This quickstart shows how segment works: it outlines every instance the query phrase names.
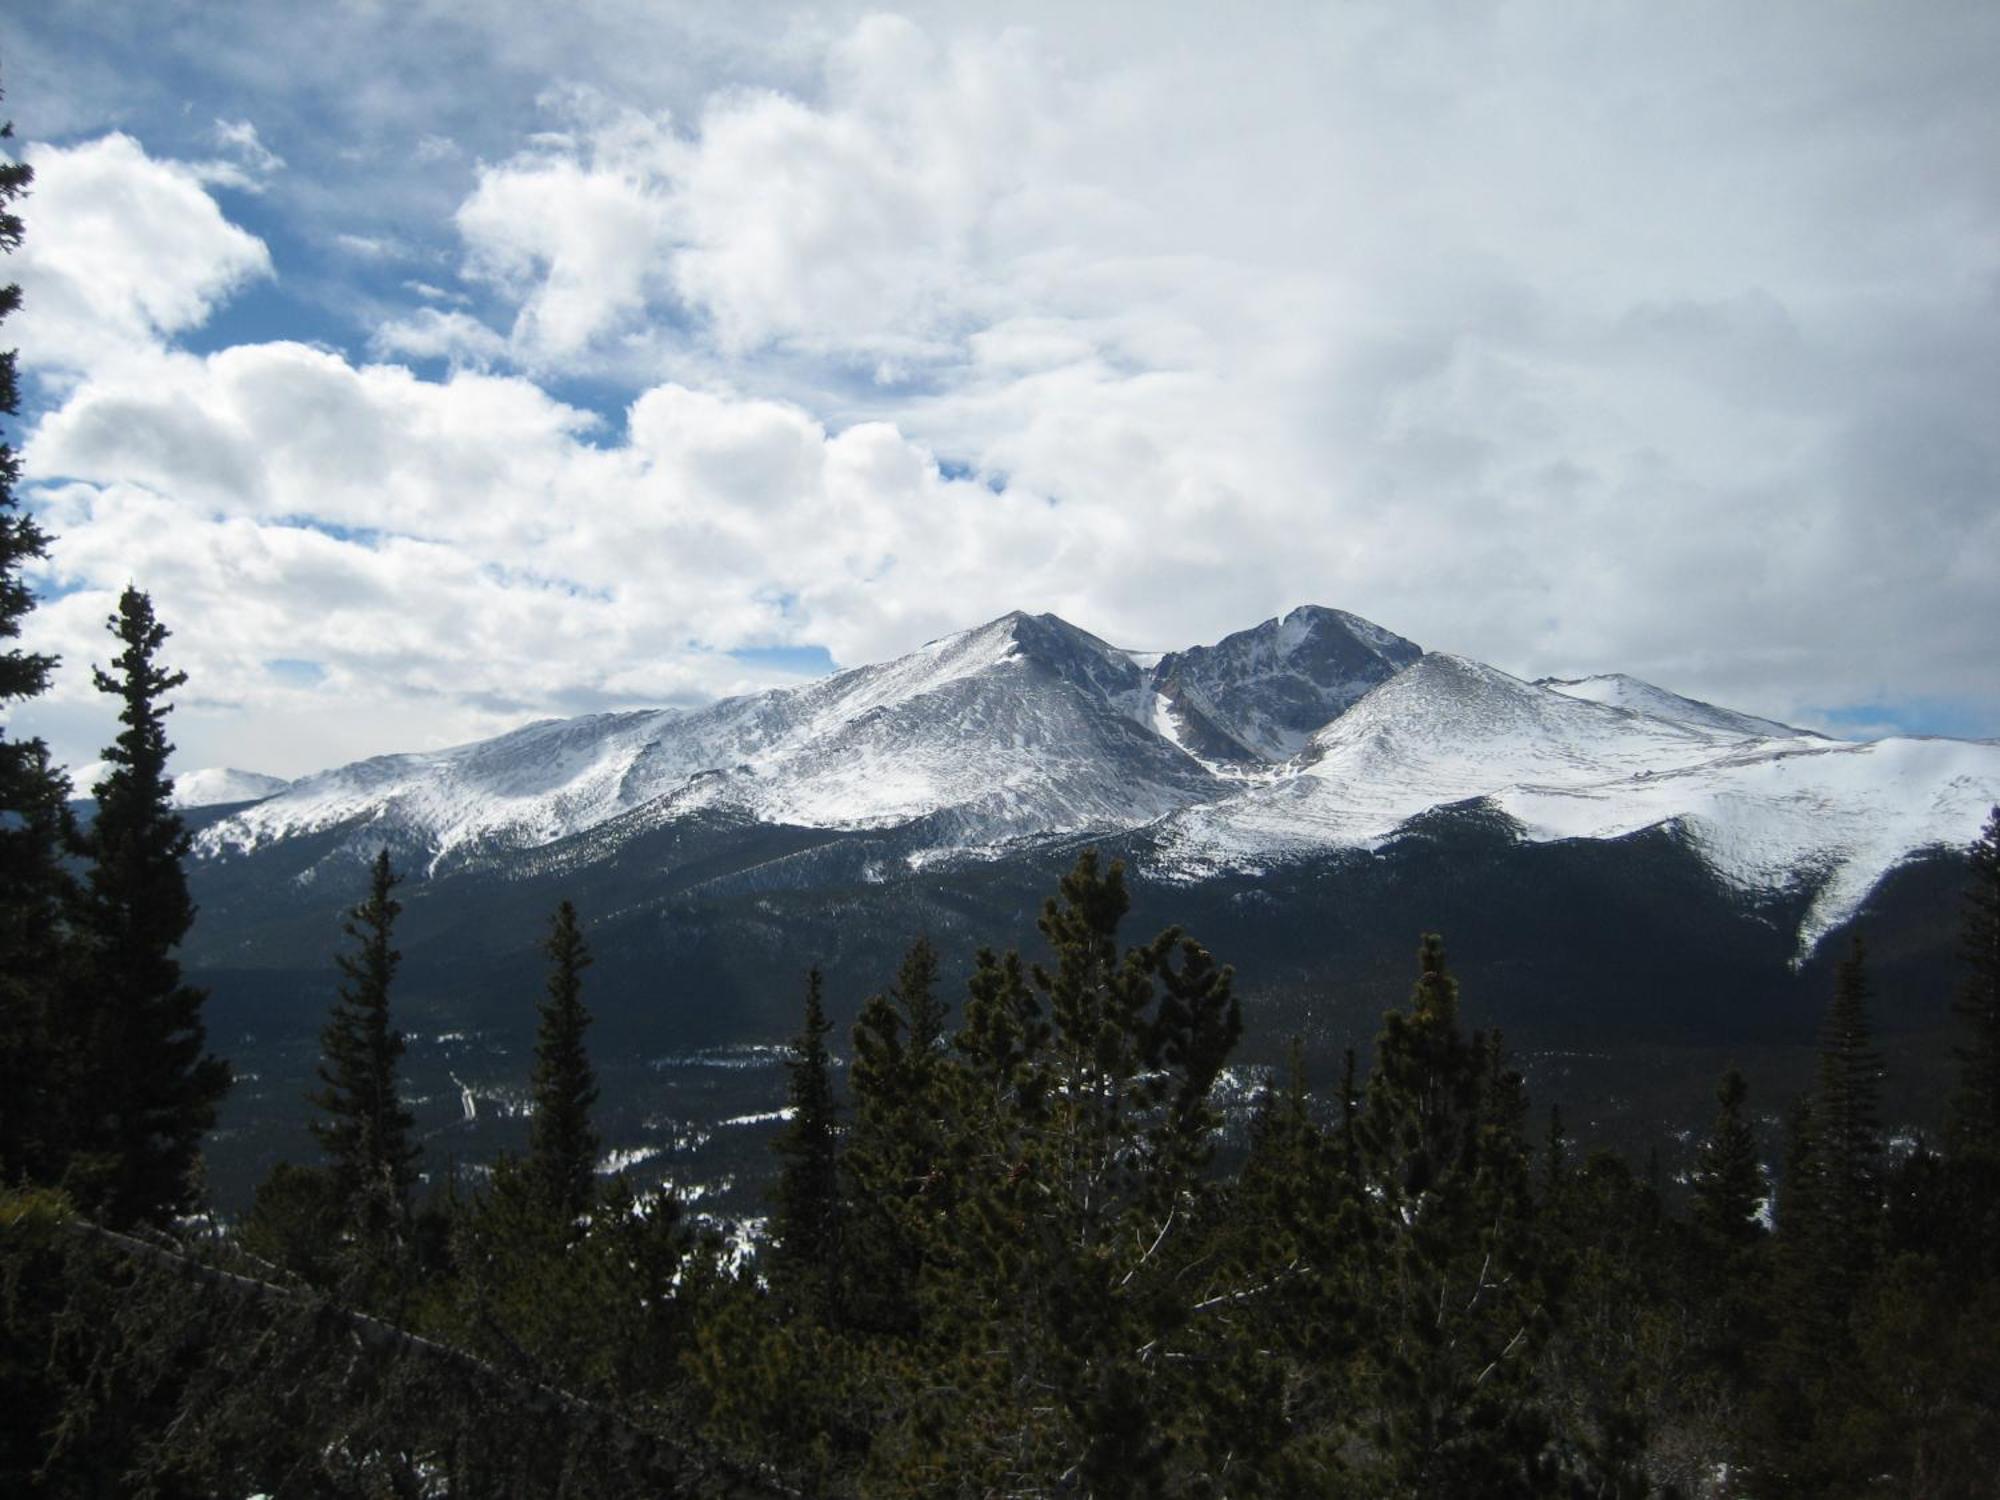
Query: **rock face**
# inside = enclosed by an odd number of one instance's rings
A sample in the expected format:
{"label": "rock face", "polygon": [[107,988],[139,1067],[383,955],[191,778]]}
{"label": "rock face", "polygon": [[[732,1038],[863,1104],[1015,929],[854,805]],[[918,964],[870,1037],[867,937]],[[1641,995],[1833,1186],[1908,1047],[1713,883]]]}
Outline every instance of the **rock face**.
{"label": "rock face", "polygon": [[387,843],[402,864],[435,874],[471,864],[501,867],[558,847],[566,861],[600,861],[664,828],[775,829],[894,832],[894,860],[911,870],[1067,839],[1141,835],[1154,872],[1182,883],[1379,846],[1430,810],[1477,801],[1526,842],[1615,839],[1662,827],[1687,843],[1723,884],[1750,895],[1792,891],[1811,897],[1797,937],[1804,951],[1851,915],[1888,870],[1927,847],[1965,845],[2000,794],[2000,744],[1941,740],[1835,741],[1618,676],[1530,683],[1463,657],[1431,653],[1354,615],[1309,605],[1212,644],[1150,657],[1122,650],[1051,615],[1010,614],[887,662],[693,711],[647,711],[538,723],[488,741],[427,754],[383,756],[281,786],[215,819],[197,837],[201,856],[230,861],[285,847],[338,861]]}
{"label": "rock face", "polygon": [[1421,647],[1354,615],[1318,606],[1302,606],[1285,615],[1232,635],[1215,644],[1166,654],[1152,670],[1152,688],[1161,701],[1162,728],[1195,755],[1220,767],[1240,768],[1284,762],[1304,748],[1311,736],[1378,686],[1421,657]]}

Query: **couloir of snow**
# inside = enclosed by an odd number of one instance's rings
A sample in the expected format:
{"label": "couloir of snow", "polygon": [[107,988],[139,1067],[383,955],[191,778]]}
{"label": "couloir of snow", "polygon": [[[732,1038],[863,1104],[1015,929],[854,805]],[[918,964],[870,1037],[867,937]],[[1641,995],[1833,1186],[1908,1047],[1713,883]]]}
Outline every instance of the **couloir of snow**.
{"label": "couloir of snow", "polygon": [[1851,744],[1786,732],[1752,739],[1726,728],[1570,696],[1462,658],[1432,653],[1375,691],[1315,738],[1286,779],[1171,816],[1157,830],[1164,865],[1194,874],[1224,869],[1249,869],[1334,848],[1377,848],[1413,816],[1440,805],[1482,797],[1514,819],[1528,840],[1607,839],[1675,823],[1721,880],[1745,892],[1816,888],[1799,936],[1802,955],[1855,911],[1885,873],[1919,849],[1967,843],[2000,795],[2000,744],[1914,738]]}

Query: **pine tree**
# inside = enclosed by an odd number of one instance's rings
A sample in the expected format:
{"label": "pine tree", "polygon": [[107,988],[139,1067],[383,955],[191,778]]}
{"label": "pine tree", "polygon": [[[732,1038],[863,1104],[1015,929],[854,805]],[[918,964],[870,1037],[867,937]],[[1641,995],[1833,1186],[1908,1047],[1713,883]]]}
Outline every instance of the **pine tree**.
{"label": "pine tree", "polygon": [[184,984],[175,952],[195,917],[182,865],[191,840],[171,801],[165,696],[186,681],[185,674],[160,667],[157,654],[168,636],[145,593],[128,586],[108,624],[122,646],[111,671],[95,670],[96,686],[119,699],[121,731],[105,756],[111,768],[94,789],[98,812],[82,844],[91,861],[80,910],[83,979],[73,1003],[77,1086],[76,1147],[68,1178],[79,1198],[112,1224],[163,1223],[190,1205],[197,1191],[193,1175],[201,1138],[214,1122],[216,1106],[229,1084],[228,1065],[206,1053],[201,1011],[206,992]]}
{"label": "pine tree", "polygon": [[1381,1464],[1372,1482],[1393,1493],[1538,1493],[1549,1482],[1548,1423],[1533,1403],[1530,1376],[1536,1340],[1549,1314],[1534,1262],[1527,1148],[1521,1134],[1526,1102],[1517,1076],[1504,1068],[1498,1038],[1462,1032],[1456,982],[1447,971],[1441,939],[1429,934],[1420,947],[1418,977],[1408,1010],[1386,1016],[1357,1132],[1363,1180],[1356,1240],[1361,1311],[1372,1321],[1364,1336],[1372,1402],[1380,1413],[1373,1436]]}
{"label": "pine tree", "polygon": [[841,1159],[853,1212],[843,1236],[843,1260],[848,1286],[843,1299],[849,1320],[875,1331],[912,1331],[917,1318],[917,1283],[925,1262],[929,1223],[948,1209],[949,1194],[943,1171],[943,1040],[945,1007],[937,995],[938,957],[929,940],[920,937],[906,952],[892,990],[868,998],[853,1028],[850,1082],[854,1115]]}
{"label": "pine tree", "polygon": [[[68,781],[52,764],[40,739],[9,739],[0,724],[0,1184],[31,1176],[46,1181],[58,1170],[62,1106],[55,1087],[58,1060],[51,1027],[65,961],[64,916],[74,895],[61,859],[68,834]],[[22,572],[28,563],[46,555],[47,537],[31,517],[20,512],[14,488],[21,474],[18,454],[0,432],[0,644],[15,641],[35,600]],[[56,658],[8,644],[0,652],[0,711],[44,692]],[[23,224],[9,206],[28,190],[33,172],[26,164],[0,158],[0,251],[11,253],[22,242]],[[18,416],[19,396],[16,353],[0,351],[0,415]],[[20,306],[20,287],[0,285],[0,322]],[[0,125],[0,141],[12,137],[11,125]]]}
{"label": "pine tree", "polygon": [[1822,1033],[1816,1080],[1811,1102],[1813,1150],[1810,1160],[1817,1198],[1814,1257],[1828,1302],[1845,1307],[1857,1290],[1878,1246],[1883,1212],[1884,1147],[1879,1104],[1882,1059],[1873,1044],[1867,1004],[1869,996],[1864,946],[1857,936],[1848,955],[1837,966],[1834,998]]}
{"label": "pine tree", "polygon": [[601,1141],[591,1127],[590,1112],[599,1095],[583,1038],[592,1018],[581,1001],[581,972],[591,961],[571,902],[563,901],[557,909],[545,948],[551,962],[546,997],[541,1004],[534,1081],[534,1107],[528,1165],[548,1207],[564,1222],[572,1225],[590,1210],[595,1194],[595,1166]]}
{"label": "pine tree", "polygon": [[1853,1320],[1879,1259],[1885,1221],[1883,1150],[1878,1101],[1881,1064],[1870,1035],[1865,951],[1859,938],[1836,969],[1835,990],[1821,1034],[1815,1083],[1791,1110],[1769,1321],[1776,1331],[1754,1412],[1750,1448],[1769,1468],[1759,1473],[1782,1493],[1832,1493],[1860,1462],[1878,1462],[1856,1419],[1871,1405],[1859,1367]]}
{"label": "pine tree", "polygon": [[1758,1161],[1754,1134],[1745,1112],[1748,1089],[1742,1073],[1733,1066],[1724,1072],[1717,1088],[1718,1112],[1707,1136],[1700,1145],[1692,1177],[1692,1218],[1698,1232],[1716,1246],[1737,1247],[1752,1244],[1764,1236],[1758,1213],[1768,1193],[1762,1169]]}
{"label": "pine tree", "polygon": [[2000,1159],[2000,807],[1995,807],[1968,853],[1972,877],[1965,899],[1961,951],[1968,970],[1956,1007],[1965,1029],[1958,1051],[1961,1078],[1950,1109],[1950,1143],[1954,1154],[1978,1153]]}
{"label": "pine tree", "polygon": [[1735,1428],[1753,1387],[1754,1359],[1769,1333],[1767,1268],[1770,1245],[1760,1214],[1769,1197],[1769,1186],[1758,1158],[1754,1132],[1746,1111],[1748,1088],[1741,1072],[1732,1066],[1723,1073],[1716,1090],[1717,1114],[1699,1147],[1691,1176],[1692,1198],[1685,1286],[1700,1368],[1707,1377],[1718,1430]]}
{"label": "pine tree", "polygon": [[773,1147],[782,1159],[770,1229],[772,1281],[801,1309],[825,1318],[832,1315],[838,1267],[839,1210],[838,1125],[826,1039],[831,1027],[824,1014],[821,973],[816,966],[808,972],[802,1025],[787,1059],[789,1120]]}
{"label": "pine tree", "polygon": [[328,1116],[311,1126],[324,1152],[346,1244],[366,1261],[382,1264],[403,1246],[410,1219],[410,1196],[419,1149],[410,1138],[414,1120],[398,1094],[397,1063],[404,1051],[404,1037],[390,1025],[390,989],[401,955],[392,945],[393,924],[403,908],[392,896],[398,882],[385,847],[372,862],[369,895],[350,911],[342,928],[356,948],[336,959],[343,981],[322,1036],[322,1059],[317,1072],[324,1086],[311,1099]]}

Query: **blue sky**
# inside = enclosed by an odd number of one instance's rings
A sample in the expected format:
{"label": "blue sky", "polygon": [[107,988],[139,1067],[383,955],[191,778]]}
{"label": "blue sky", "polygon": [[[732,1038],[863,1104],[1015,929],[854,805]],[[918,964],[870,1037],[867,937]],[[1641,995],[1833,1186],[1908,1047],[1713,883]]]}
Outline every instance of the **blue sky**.
{"label": "blue sky", "polygon": [[886,656],[1017,607],[1051,611],[1140,650],[1208,641],[1305,601],[1330,604],[1526,676],[1624,670],[1682,692],[1844,733],[2000,734],[2000,440],[1990,410],[2000,379],[2000,15],[1990,7],[1276,5],[1245,22],[1199,6],[853,7],[467,4],[54,3],[0,25],[0,87],[38,181],[13,265],[27,302],[5,331],[30,376],[25,495],[56,536],[32,638],[66,658],[56,693],[9,724],[88,762],[109,721],[87,684],[111,601],[128,579],[151,590],[191,682],[176,721],[182,762],[295,774],[362,755],[458,742],[543,715],[712,699]]}

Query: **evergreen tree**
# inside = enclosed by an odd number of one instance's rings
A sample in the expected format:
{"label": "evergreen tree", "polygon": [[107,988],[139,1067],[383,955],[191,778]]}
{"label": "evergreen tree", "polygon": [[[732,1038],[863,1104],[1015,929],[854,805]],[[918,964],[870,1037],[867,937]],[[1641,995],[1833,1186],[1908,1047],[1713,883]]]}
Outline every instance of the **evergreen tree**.
{"label": "evergreen tree", "polygon": [[581,972],[591,961],[571,902],[563,901],[557,909],[545,948],[551,962],[546,995],[540,1006],[528,1168],[551,1212],[570,1226],[590,1210],[595,1194],[595,1166],[601,1142],[591,1126],[590,1112],[599,1095],[583,1038],[592,1018],[581,1001]]}
{"label": "evergreen tree", "polygon": [[1849,1306],[1878,1248],[1883,1212],[1884,1146],[1879,1104],[1882,1061],[1873,1044],[1867,1004],[1869,996],[1864,947],[1858,936],[1836,970],[1835,993],[1821,1037],[1816,1081],[1811,1101],[1813,1149],[1809,1161],[1817,1202],[1813,1224],[1815,1275],[1830,1306]]}
{"label": "evergreen tree", "polygon": [[1956,1007],[1964,1026],[1964,1037],[1957,1051],[1962,1072],[1950,1111],[1950,1143],[1955,1154],[1977,1153],[2000,1158],[2000,807],[1994,807],[1980,835],[1968,849],[1972,878],[1965,898],[1961,951],[1968,970]]}
{"label": "evergreen tree", "polygon": [[1717,1087],[1718,1112],[1707,1137],[1701,1143],[1692,1175],[1692,1219],[1699,1233],[1717,1246],[1739,1247],[1757,1242],[1764,1234],[1757,1212],[1768,1194],[1763,1171],[1758,1161],[1754,1135],[1745,1111],[1748,1089],[1742,1073],[1732,1066],[1723,1075]]}
{"label": "evergreen tree", "polygon": [[405,1050],[404,1036],[390,1024],[390,989],[401,954],[391,945],[394,923],[402,908],[392,895],[398,882],[385,847],[372,863],[368,897],[350,910],[342,930],[356,944],[353,952],[336,956],[342,979],[329,1021],[322,1032],[322,1059],[317,1072],[324,1086],[311,1099],[327,1116],[311,1126],[323,1150],[347,1246],[369,1262],[382,1264],[403,1246],[410,1219],[410,1196],[419,1149],[411,1139],[412,1117],[399,1096],[396,1065]]}
{"label": "evergreen tree", "polygon": [[1533,1258],[1528,1152],[1521,1133],[1526,1101],[1517,1076],[1504,1068],[1497,1037],[1464,1033],[1458,1019],[1458,986],[1446,969],[1442,942],[1433,934],[1422,941],[1418,977],[1409,1008],[1386,1016],[1357,1131],[1364,1180],[1358,1228],[1360,1304],[1367,1317],[1364,1354],[1377,1462],[1371,1481],[1378,1493],[1537,1494],[1553,1481],[1549,1423],[1532,1398],[1533,1355],[1549,1312]]}
{"label": "evergreen tree", "polygon": [[164,669],[156,658],[168,635],[144,593],[128,586],[108,624],[122,646],[111,671],[95,670],[96,686],[119,699],[121,731],[104,755],[111,768],[94,789],[98,809],[82,845],[91,860],[79,913],[84,973],[73,1004],[76,1082],[75,1149],[68,1177],[80,1200],[113,1225],[166,1221],[193,1203],[199,1144],[229,1083],[228,1065],[206,1053],[201,1010],[206,993],[183,983],[175,952],[195,917],[182,864],[191,840],[171,801],[165,696],[186,681],[184,673]]}
{"label": "evergreen tree", "polygon": [[854,1115],[841,1160],[852,1212],[843,1237],[846,1316],[861,1329],[910,1332],[917,1317],[917,1283],[926,1260],[927,1225],[949,1206],[944,1172],[942,1071],[949,1059],[943,1049],[945,1006],[937,996],[938,956],[928,940],[920,937],[905,954],[892,990],[868,998],[853,1029],[850,1083]]}
{"label": "evergreen tree", "polygon": [[776,1187],[771,1232],[771,1280],[801,1308],[823,1318],[831,1315],[836,1284],[840,1209],[837,1112],[826,1039],[831,1027],[824,1014],[821,973],[816,966],[808,972],[802,1025],[787,1059],[789,1120],[773,1146],[783,1161]]}
{"label": "evergreen tree", "polygon": [[[25,1176],[48,1179],[56,1169],[60,1104],[54,1085],[57,1063],[51,1027],[64,961],[64,914],[72,900],[71,883],[61,863],[68,830],[68,781],[51,763],[40,739],[10,739],[0,723],[0,1185]],[[21,650],[16,644],[24,618],[36,601],[23,573],[26,564],[46,554],[47,536],[20,507],[13,490],[21,474],[18,454],[0,431],[0,648],[0,711],[43,693],[56,660],[50,655]],[[23,238],[23,222],[10,206],[29,189],[33,171],[24,163],[0,159],[0,251],[15,251]],[[20,408],[16,353],[0,351],[0,415],[15,416]],[[0,321],[20,306],[20,287],[0,285]],[[11,125],[0,125],[0,141],[12,137]]]}
{"label": "evergreen tree", "polygon": [[1862,1464],[1881,1465],[1880,1446],[1866,1430],[1873,1405],[1856,1346],[1855,1319],[1880,1260],[1885,1220],[1883,1145],[1879,1115],[1880,1059],[1873,1047],[1867,1011],[1868,989],[1864,947],[1858,938],[1836,969],[1835,992],[1822,1028],[1815,1082],[1789,1118],[1785,1179],[1781,1196],[1771,1322],[1776,1329],[1751,1422],[1750,1451],[1759,1457],[1758,1477],[1777,1493],[1820,1495],[1841,1492]]}
{"label": "evergreen tree", "polygon": [[1770,1194],[1746,1108],[1749,1088],[1740,1071],[1732,1066],[1723,1073],[1716,1090],[1717,1114],[1699,1148],[1691,1177],[1692,1199],[1682,1291],[1688,1300],[1687,1321],[1695,1348],[1693,1378],[1681,1382],[1683,1397],[1707,1407],[1698,1419],[1719,1436],[1732,1436],[1742,1426],[1739,1416],[1753,1388],[1754,1360],[1769,1330],[1767,1270],[1770,1239],[1759,1215]]}

